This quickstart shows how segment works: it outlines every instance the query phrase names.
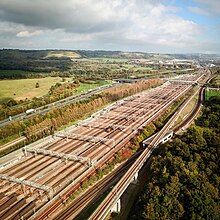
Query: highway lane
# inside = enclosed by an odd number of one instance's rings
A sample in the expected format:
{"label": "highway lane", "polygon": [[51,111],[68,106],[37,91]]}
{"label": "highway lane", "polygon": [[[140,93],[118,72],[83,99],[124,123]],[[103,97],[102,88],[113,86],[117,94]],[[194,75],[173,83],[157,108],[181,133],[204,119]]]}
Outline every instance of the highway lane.
{"label": "highway lane", "polygon": [[102,86],[83,93],[65,98],[49,104],[36,108],[34,113],[30,114],[29,115],[24,112],[24,113],[19,114],[12,117],[12,120],[6,119],[0,121],[0,128],[4,127],[12,123],[30,119],[36,117],[36,116],[44,114],[54,109],[58,109],[64,106],[77,102],[81,100],[84,100],[93,95],[98,94],[109,88],[117,86],[121,84],[110,84],[108,85]]}

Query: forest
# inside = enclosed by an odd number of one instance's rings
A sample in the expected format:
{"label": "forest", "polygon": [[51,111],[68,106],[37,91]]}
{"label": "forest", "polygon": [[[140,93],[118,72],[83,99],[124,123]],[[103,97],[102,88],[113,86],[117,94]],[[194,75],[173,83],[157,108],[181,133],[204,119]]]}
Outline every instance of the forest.
{"label": "forest", "polygon": [[196,121],[188,130],[181,135],[176,136],[172,141],[160,147],[158,151],[154,153],[148,176],[145,180],[145,186],[139,197],[131,214],[133,220],[150,219],[182,219],[186,220],[193,219],[219,219],[220,213],[220,197],[219,193],[220,185],[219,167],[220,145],[220,101],[219,97],[212,97],[205,104],[202,115]]}

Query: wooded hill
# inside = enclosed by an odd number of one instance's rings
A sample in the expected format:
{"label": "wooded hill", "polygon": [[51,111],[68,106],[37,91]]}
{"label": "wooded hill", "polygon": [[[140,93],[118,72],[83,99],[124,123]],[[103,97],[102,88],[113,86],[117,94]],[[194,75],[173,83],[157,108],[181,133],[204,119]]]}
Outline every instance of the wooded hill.
{"label": "wooded hill", "polygon": [[[7,49],[2,49],[0,52],[0,70],[13,70],[28,71],[26,72],[1,72],[0,79],[11,78],[13,79],[18,78],[23,78],[44,77],[39,73],[49,73],[61,71],[69,71],[76,63],[72,62],[84,58],[88,59],[95,58],[124,59],[127,60],[134,59],[138,59],[163,60],[176,59],[174,58],[183,59],[192,59],[196,57],[192,55],[183,55],[150,53],[136,52],[109,51],[99,50],[94,51],[82,50],[29,50]],[[77,69],[79,72],[80,68]]]}

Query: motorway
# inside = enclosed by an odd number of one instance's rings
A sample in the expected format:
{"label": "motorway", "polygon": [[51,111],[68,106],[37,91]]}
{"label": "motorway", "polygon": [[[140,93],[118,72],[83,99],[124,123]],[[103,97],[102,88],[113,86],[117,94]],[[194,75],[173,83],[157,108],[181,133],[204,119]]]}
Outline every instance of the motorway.
{"label": "motorway", "polygon": [[121,84],[110,84],[108,85],[102,86],[77,95],[75,95],[65,98],[49,104],[36,108],[34,113],[30,114],[27,114],[24,112],[20,114],[13,116],[13,120],[5,119],[1,121],[0,122],[0,128],[3,127],[4,127],[12,123],[21,121],[31,119],[35,117],[46,113],[54,109],[57,109],[70,104],[86,99],[91,96],[97,94],[99,94],[105,90],[109,88],[114,87],[119,85]]}
{"label": "motorway", "polygon": [[[87,180],[89,176],[93,175],[97,170],[105,164],[135,136],[138,132],[142,128],[158,118],[164,112],[179,98],[192,88],[190,83],[166,82],[161,86],[151,89],[117,102],[95,114],[90,118],[64,131],[58,132],[51,138],[31,145],[24,150],[25,156],[14,163],[2,168],[0,176],[0,195],[1,199],[0,206],[0,218],[7,219],[17,219],[21,218],[26,219],[46,219],[60,208],[73,192],[79,188],[83,182]],[[189,75],[189,80],[196,81],[201,75]]]}

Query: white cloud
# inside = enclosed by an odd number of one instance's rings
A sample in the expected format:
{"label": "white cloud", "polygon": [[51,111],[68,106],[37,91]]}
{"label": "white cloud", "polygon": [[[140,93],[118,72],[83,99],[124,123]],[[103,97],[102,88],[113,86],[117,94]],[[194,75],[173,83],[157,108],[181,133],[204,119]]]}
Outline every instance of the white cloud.
{"label": "white cloud", "polygon": [[144,43],[148,43],[157,44],[158,46],[163,45],[172,45],[172,46],[176,45],[181,47],[186,44],[190,45],[202,31],[200,27],[192,21],[183,19],[184,18],[179,17],[172,13],[175,9],[167,7],[160,4],[156,6],[153,6],[151,10],[149,10],[146,16],[142,16],[137,12],[133,17],[133,21],[125,34],[126,38],[135,41],[140,41]]}
{"label": "white cloud", "polygon": [[18,24],[11,22],[4,21],[0,21],[0,34],[8,34],[12,33],[10,34],[16,33],[25,29],[25,26],[20,24]]}
{"label": "white cloud", "polygon": [[[63,1],[57,0],[49,0],[51,1],[40,0],[36,1],[28,0],[0,0],[0,38],[2,33],[10,35],[12,40],[15,41],[25,37],[31,39],[34,44],[42,48],[47,48],[52,47],[74,49],[109,49],[132,50],[174,52],[179,52],[183,51],[190,52],[195,48],[197,49],[200,42],[200,37],[203,33],[203,28],[190,20],[185,19],[178,16],[178,8],[169,6],[163,4],[164,0],[67,0]],[[192,8],[192,10],[202,13],[201,8]],[[194,0],[202,2],[204,0]]]}
{"label": "white cloud", "polygon": [[16,34],[17,37],[25,38],[34,36],[42,34],[44,32],[41,30],[37,30],[32,32],[25,30],[27,31],[22,31]]}

